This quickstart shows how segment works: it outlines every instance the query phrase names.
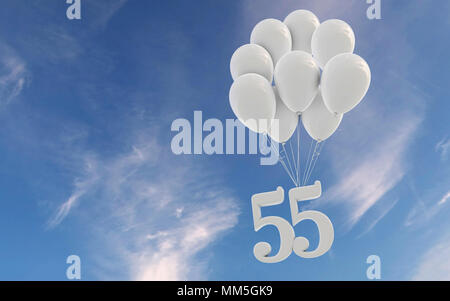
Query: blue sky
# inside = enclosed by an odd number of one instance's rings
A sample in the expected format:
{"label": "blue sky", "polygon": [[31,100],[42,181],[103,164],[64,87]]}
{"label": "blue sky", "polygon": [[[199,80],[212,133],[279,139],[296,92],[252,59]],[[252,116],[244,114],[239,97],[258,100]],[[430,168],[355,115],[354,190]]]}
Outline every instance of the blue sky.
{"label": "blue sky", "polygon": [[[69,21],[66,17],[66,5],[64,0],[9,1],[2,1],[0,13],[0,259],[0,280],[65,280],[68,255],[77,254],[82,260],[82,280],[204,280],[366,280],[367,256],[375,254],[381,257],[383,280],[450,280],[450,143],[448,75],[450,44],[448,39],[450,2],[436,1],[382,0],[382,20],[367,20],[364,0],[280,1],[192,1],[82,0],[82,21]],[[232,81],[229,71],[229,59],[236,48],[248,42],[252,27],[262,19],[271,17],[282,19],[295,9],[310,9],[322,20],[334,18],[345,20],[353,27],[356,37],[356,53],[365,58],[371,67],[372,85],[364,101],[345,116],[340,128],[326,143],[312,177],[322,181],[323,196],[307,205],[327,214],[335,225],[335,242],[330,252],[317,259],[301,259],[293,255],[280,264],[262,264],[255,259],[252,252],[255,243],[266,240],[277,246],[276,232],[269,227],[254,233],[250,197],[255,193],[274,190],[279,184],[287,190],[293,185],[280,166],[259,166],[259,156],[244,155],[224,156],[176,156],[170,151],[171,123],[175,118],[193,119],[193,110],[202,110],[204,118],[234,118],[228,102],[228,91]],[[306,222],[295,227],[296,233],[317,240],[316,229]],[[264,216],[278,214],[288,219],[289,209],[288,202],[263,212]]]}

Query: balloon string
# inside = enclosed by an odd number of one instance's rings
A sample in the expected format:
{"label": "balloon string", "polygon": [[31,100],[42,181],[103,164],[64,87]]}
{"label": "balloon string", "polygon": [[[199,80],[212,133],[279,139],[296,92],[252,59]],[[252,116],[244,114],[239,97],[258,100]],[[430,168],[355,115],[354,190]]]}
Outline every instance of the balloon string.
{"label": "balloon string", "polygon": [[[294,172],[295,172],[294,176],[295,175],[298,173],[298,169],[295,158],[292,145],[291,140],[289,140],[290,152],[291,152],[293,165],[295,169]],[[297,188],[299,186],[298,184],[298,180],[296,180],[297,185],[296,183]]]}
{"label": "balloon string", "polygon": [[[285,163],[282,155],[281,157],[279,153],[278,155],[278,160],[283,167],[287,174],[294,184],[295,185],[297,185],[294,179],[286,165],[286,163]],[[273,141],[271,141],[270,146],[272,149],[272,151],[276,152],[275,146],[273,145]]]}
{"label": "balloon string", "polygon": [[308,184],[308,182],[313,171],[316,163],[317,162],[318,154],[320,154],[319,152],[317,155],[317,149],[313,155],[313,157],[310,168],[307,175],[306,180],[306,184]]}
{"label": "balloon string", "polygon": [[314,149],[310,158],[306,173],[303,184],[304,186],[307,182],[308,177],[313,161],[314,161],[314,157],[316,153],[317,149],[318,142],[316,140],[315,143]]}
{"label": "balloon string", "polygon": [[269,138],[270,144],[272,151],[276,152],[279,154],[278,160],[290,178],[294,184],[295,186],[296,184],[296,183],[291,173],[287,167],[283,157],[284,156],[280,156],[279,150],[278,153],[275,148],[274,143],[273,145],[273,140],[270,139],[270,136],[268,136]]}
{"label": "balloon string", "polygon": [[290,178],[294,184],[294,185],[298,185],[297,184],[292,176],[289,171],[287,167],[285,162],[284,162],[282,158],[281,158],[280,162],[284,168]]}
{"label": "balloon string", "polygon": [[310,183],[309,182],[310,177],[313,170],[319,154],[319,150],[321,143],[322,142],[318,142],[320,141],[316,142],[316,146],[314,152],[312,156],[312,160],[310,164],[310,169],[309,167],[308,174],[306,180],[306,184]]}
{"label": "balloon string", "polygon": [[[284,152],[283,161],[286,166],[287,169],[288,167],[289,172],[289,176],[290,176],[292,180],[294,177],[293,173],[293,169],[290,163],[289,157],[284,145],[282,145],[283,147]],[[294,181],[294,182],[296,186],[295,179]],[[287,160],[287,165],[286,163]]]}
{"label": "balloon string", "polygon": [[317,162],[321,152],[324,145],[324,141],[320,141],[322,142],[319,142],[319,146],[316,152],[316,158],[315,156],[314,162],[307,178],[307,182],[309,180],[311,176],[313,171],[316,164],[316,162]]}
{"label": "balloon string", "polygon": [[[285,154],[285,159],[287,160],[289,168],[291,172],[291,175],[295,174],[294,173],[292,166],[290,162],[288,153],[287,152],[285,147],[285,143],[282,143],[283,150]],[[294,182],[295,184],[295,181]]]}
{"label": "balloon string", "polygon": [[299,186],[301,178],[300,180],[300,131],[299,122],[297,125],[297,168],[297,181],[298,185],[296,186]]}
{"label": "balloon string", "polygon": [[303,185],[304,185],[307,173],[308,168],[311,158],[312,147],[314,142],[314,140],[311,140],[310,146],[307,158],[307,161],[305,167],[306,167],[304,171],[303,178]]}

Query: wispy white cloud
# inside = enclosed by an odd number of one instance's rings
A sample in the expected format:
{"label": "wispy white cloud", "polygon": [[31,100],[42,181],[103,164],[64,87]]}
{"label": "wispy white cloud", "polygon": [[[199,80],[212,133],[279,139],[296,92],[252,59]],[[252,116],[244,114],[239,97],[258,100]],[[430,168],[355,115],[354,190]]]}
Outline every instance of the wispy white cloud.
{"label": "wispy white cloud", "polygon": [[[374,205],[403,179],[407,166],[405,162],[406,151],[422,118],[410,112],[402,116],[385,116],[382,122],[377,115],[377,110],[373,105],[366,110],[359,110],[359,116],[352,115],[348,124],[360,124],[360,127],[346,127],[340,134],[340,139],[336,139],[333,144],[328,145],[331,163],[338,180],[324,195],[325,201],[344,206],[346,210],[345,223],[347,229],[351,229]],[[381,209],[379,219],[390,211]],[[389,210],[394,206],[388,205]]]}
{"label": "wispy white cloud", "polygon": [[450,198],[450,191],[446,193],[441,199],[438,203],[438,205],[444,205]]}
{"label": "wispy white cloud", "polygon": [[86,3],[87,7],[96,17],[95,19],[91,20],[92,24],[91,25],[96,28],[103,29],[107,26],[108,23],[114,16],[129,0],[112,0],[102,1],[92,0]]}
{"label": "wispy white cloud", "polygon": [[441,158],[442,160],[446,160],[449,154],[450,148],[450,139],[446,137],[445,137],[436,144],[435,148],[436,152],[440,153]]}
{"label": "wispy white cloud", "polygon": [[[21,46],[23,52],[27,54],[27,59],[33,58],[33,65],[42,64],[42,65],[53,64],[60,66],[60,64],[69,63],[78,65],[89,64],[102,64],[104,69],[108,69],[110,52],[100,51],[100,47],[91,40],[93,38],[105,30],[111,20],[129,0],[84,0],[82,4],[81,22],[83,26],[74,28],[66,25],[68,20],[60,18],[61,14],[60,10],[48,9],[52,7],[43,1],[34,5],[35,12],[41,17],[34,21],[35,26],[31,32],[25,32],[21,34],[18,42]],[[62,73],[58,76],[68,77],[69,75]]]}
{"label": "wispy white cloud", "polygon": [[421,281],[450,281],[450,240],[448,238],[441,241],[430,248],[421,258],[418,266],[415,270],[412,280]]}
{"label": "wispy white cloud", "polygon": [[27,75],[28,73],[25,62],[8,46],[0,42],[0,106],[9,104],[12,101],[19,95],[25,86],[27,79]]}
{"label": "wispy white cloud", "polygon": [[75,179],[74,184],[74,189],[72,193],[69,197],[64,203],[60,205],[54,214],[50,219],[47,224],[48,228],[53,228],[57,226],[67,217],[70,212],[77,204],[82,197],[95,185],[97,181],[99,176],[97,173],[97,167],[95,166],[96,162],[90,157],[85,157],[85,161],[83,175]]}
{"label": "wispy white cloud", "polygon": [[[237,221],[237,217],[234,206],[229,206],[235,200],[224,198],[220,198],[208,203],[212,206],[204,207],[182,219],[180,224],[164,232],[160,232],[153,238],[157,240],[156,244],[144,252],[133,254],[130,258],[133,263],[133,278],[137,280],[185,280],[191,277],[198,278],[205,278],[205,276],[198,274],[200,272],[191,261],[198,252],[208,246],[219,234],[235,225]],[[201,259],[196,262],[201,264]],[[193,269],[194,275],[190,274]]]}
{"label": "wispy white cloud", "polygon": [[[167,136],[167,132],[159,132],[159,128],[143,120],[143,114],[137,116],[131,104],[149,111],[145,118],[158,118],[163,115],[169,120],[175,114],[174,105],[179,109],[185,102],[178,101],[192,89],[189,78],[180,78],[177,84],[182,89],[174,90],[170,88],[163,93],[165,99],[163,108],[155,107],[153,96],[145,93],[147,87],[136,88],[136,95],[127,95],[128,104],[121,111],[121,123],[126,132],[112,133],[115,139],[123,135],[120,145],[111,144],[109,149],[93,151],[90,145],[84,145],[85,135],[76,135],[75,148],[65,146],[63,155],[56,151],[62,159],[61,165],[77,166],[72,161],[79,162],[86,167],[75,171],[73,189],[64,201],[56,207],[48,222],[50,227],[63,227],[69,218],[78,220],[92,229],[92,249],[91,256],[95,256],[98,266],[95,273],[102,279],[171,280],[204,279],[208,278],[206,257],[198,258],[200,252],[207,252],[212,243],[237,223],[239,213],[238,202],[233,193],[220,179],[220,170],[210,168],[203,160],[194,162],[195,157],[177,157],[169,151],[170,142],[164,145],[155,137]],[[91,36],[106,26],[127,1],[91,1],[86,3],[93,12],[98,11],[97,19],[86,20],[89,31],[86,35]],[[55,36],[61,35],[71,47],[65,57],[58,57],[53,60],[76,61],[85,50],[81,39],[83,35],[51,29]],[[184,63],[177,60],[172,67],[176,76],[185,75]],[[106,85],[109,90],[120,91],[121,87]],[[104,102],[105,95],[101,94],[95,101]],[[92,84],[92,89],[98,93],[98,86]],[[165,112],[157,115],[154,110],[160,110]],[[139,101],[133,103],[133,97],[139,97]],[[103,48],[93,50],[103,53]],[[173,75],[166,80],[173,82]],[[89,169],[84,162],[90,162]],[[70,144],[72,139],[64,142]]]}
{"label": "wispy white cloud", "polygon": [[[49,224],[55,227],[71,214],[84,220],[97,231],[94,245],[108,246],[109,254],[114,257],[114,263],[104,268],[114,270],[119,266],[125,266],[125,270],[115,271],[121,273],[122,277],[138,280],[174,280],[207,279],[205,260],[194,260],[199,253],[204,250],[223,233],[233,227],[237,222],[239,212],[238,203],[230,191],[221,185],[216,173],[208,172],[206,167],[201,164],[192,165],[189,160],[178,158],[160,146],[155,138],[147,137],[144,142],[132,144],[129,151],[109,158],[87,156],[84,173],[76,179],[74,190],[68,199],[58,207]],[[176,161],[183,160],[183,165]]]}
{"label": "wispy white cloud", "polygon": [[389,202],[388,205],[385,206],[381,208],[381,210],[375,218],[368,226],[359,236],[358,234],[358,238],[362,237],[368,233],[385,217],[395,206],[398,203],[399,199],[396,199],[396,200]]}
{"label": "wispy white cloud", "polygon": [[416,203],[409,212],[405,222],[405,226],[408,227],[415,225],[422,224],[429,221],[442,211],[448,207],[446,206],[450,197],[450,191],[446,193],[442,196],[439,201],[433,200],[427,201],[420,197],[415,190],[415,187],[411,187],[414,195],[416,199]]}

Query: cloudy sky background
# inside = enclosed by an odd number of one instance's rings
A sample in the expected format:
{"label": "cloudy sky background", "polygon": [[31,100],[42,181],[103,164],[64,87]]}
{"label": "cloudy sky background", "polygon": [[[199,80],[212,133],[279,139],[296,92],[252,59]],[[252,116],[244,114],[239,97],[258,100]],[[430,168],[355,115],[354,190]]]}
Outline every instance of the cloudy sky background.
{"label": "cloudy sky background", "polygon": [[[450,44],[448,40],[450,3],[439,1],[382,0],[382,20],[367,20],[365,0],[277,1],[192,1],[82,0],[82,21],[69,21],[66,17],[66,5],[64,0],[11,1],[3,2],[0,12],[0,167],[0,280],[65,280],[66,257],[74,253],[81,257],[83,280],[366,280],[366,258],[373,254],[380,255],[384,280],[450,280],[450,142],[448,76]],[[254,233],[250,201],[251,194],[275,189],[279,184],[287,190],[293,185],[280,166],[259,166],[259,157],[250,155],[176,156],[170,151],[171,123],[175,118],[193,119],[193,110],[203,110],[203,118],[234,118],[228,103],[228,90],[230,86],[229,59],[236,48],[247,43],[253,26],[263,18],[283,18],[295,9],[311,9],[322,21],[332,18],[344,19],[353,27],[356,37],[356,53],[367,59],[372,71],[372,85],[365,100],[345,117],[339,129],[326,143],[312,177],[322,181],[323,197],[305,205],[325,212],[335,225],[335,242],[330,252],[320,258],[307,260],[293,255],[282,263],[269,265],[260,263],[253,257],[253,245],[261,240],[279,244],[276,232],[270,227]],[[296,233],[317,242],[317,229],[307,221],[295,227]],[[280,215],[289,220],[289,206],[286,202],[276,208],[263,210],[264,215]]]}

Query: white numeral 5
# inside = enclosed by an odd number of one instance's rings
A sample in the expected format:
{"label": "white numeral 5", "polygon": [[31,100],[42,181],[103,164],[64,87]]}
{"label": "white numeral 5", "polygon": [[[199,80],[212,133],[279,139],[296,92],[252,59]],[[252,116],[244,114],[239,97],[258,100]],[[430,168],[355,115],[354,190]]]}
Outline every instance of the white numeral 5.
{"label": "white numeral 5", "polygon": [[274,216],[270,216],[262,218],[261,213],[261,207],[277,205],[281,204],[284,199],[284,191],[282,187],[278,187],[276,191],[257,194],[252,196],[252,205],[254,224],[255,232],[259,231],[263,226],[272,225],[278,229],[280,236],[280,248],[278,253],[274,256],[268,257],[272,249],[271,245],[266,242],[259,242],[254,247],[254,256],[260,261],[266,263],[275,263],[280,262],[289,257],[292,251],[292,246],[295,236],[294,230],[286,220],[280,217]]}
{"label": "white numeral 5", "polygon": [[309,246],[309,241],[304,237],[296,237],[293,242],[293,251],[299,256],[305,258],[316,258],[326,253],[332,246],[334,239],[334,228],[329,218],[324,214],[318,211],[310,210],[308,211],[298,212],[298,201],[302,201],[316,199],[321,196],[321,185],[319,181],[315,181],[314,185],[294,188],[289,191],[289,196],[292,220],[293,227],[304,220],[311,220],[316,223],[319,233],[319,243],[316,249],[312,251],[306,251]]}
{"label": "white numeral 5", "polygon": [[254,255],[260,261],[266,263],[275,263],[280,262],[289,257],[293,250],[299,256],[305,258],[313,258],[318,257],[324,254],[331,248],[334,238],[334,230],[331,222],[327,216],[320,212],[316,211],[310,211],[298,212],[298,201],[304,201],[318,198],[321,194],[321,186],[319,181],[316,181],[314,185],[294,188],[289,191],[289,195],[292,219],[293,226],[304,220],[311,220],[315,222],[318,228],[319,234],[319,246],[313,251],[306,251],[309,246],[309,241],[304,237],[295,237],[295,233],[293,228],[285,219],[275,216],[270,216],[262,218],[261,211],[261,207],[273,206],[281,204],[284,199],[284,191],[282,187],[278,187],[276,191],[264,193],[256,194],[252,196],[252,206],[255,231],[259,231],[263,226],[272,225],[276,227],[280,235],[280,248],[278,253],[270,258],[269,255],[272,249],[271,245],[266,242],[259,242],[254,247]]}

